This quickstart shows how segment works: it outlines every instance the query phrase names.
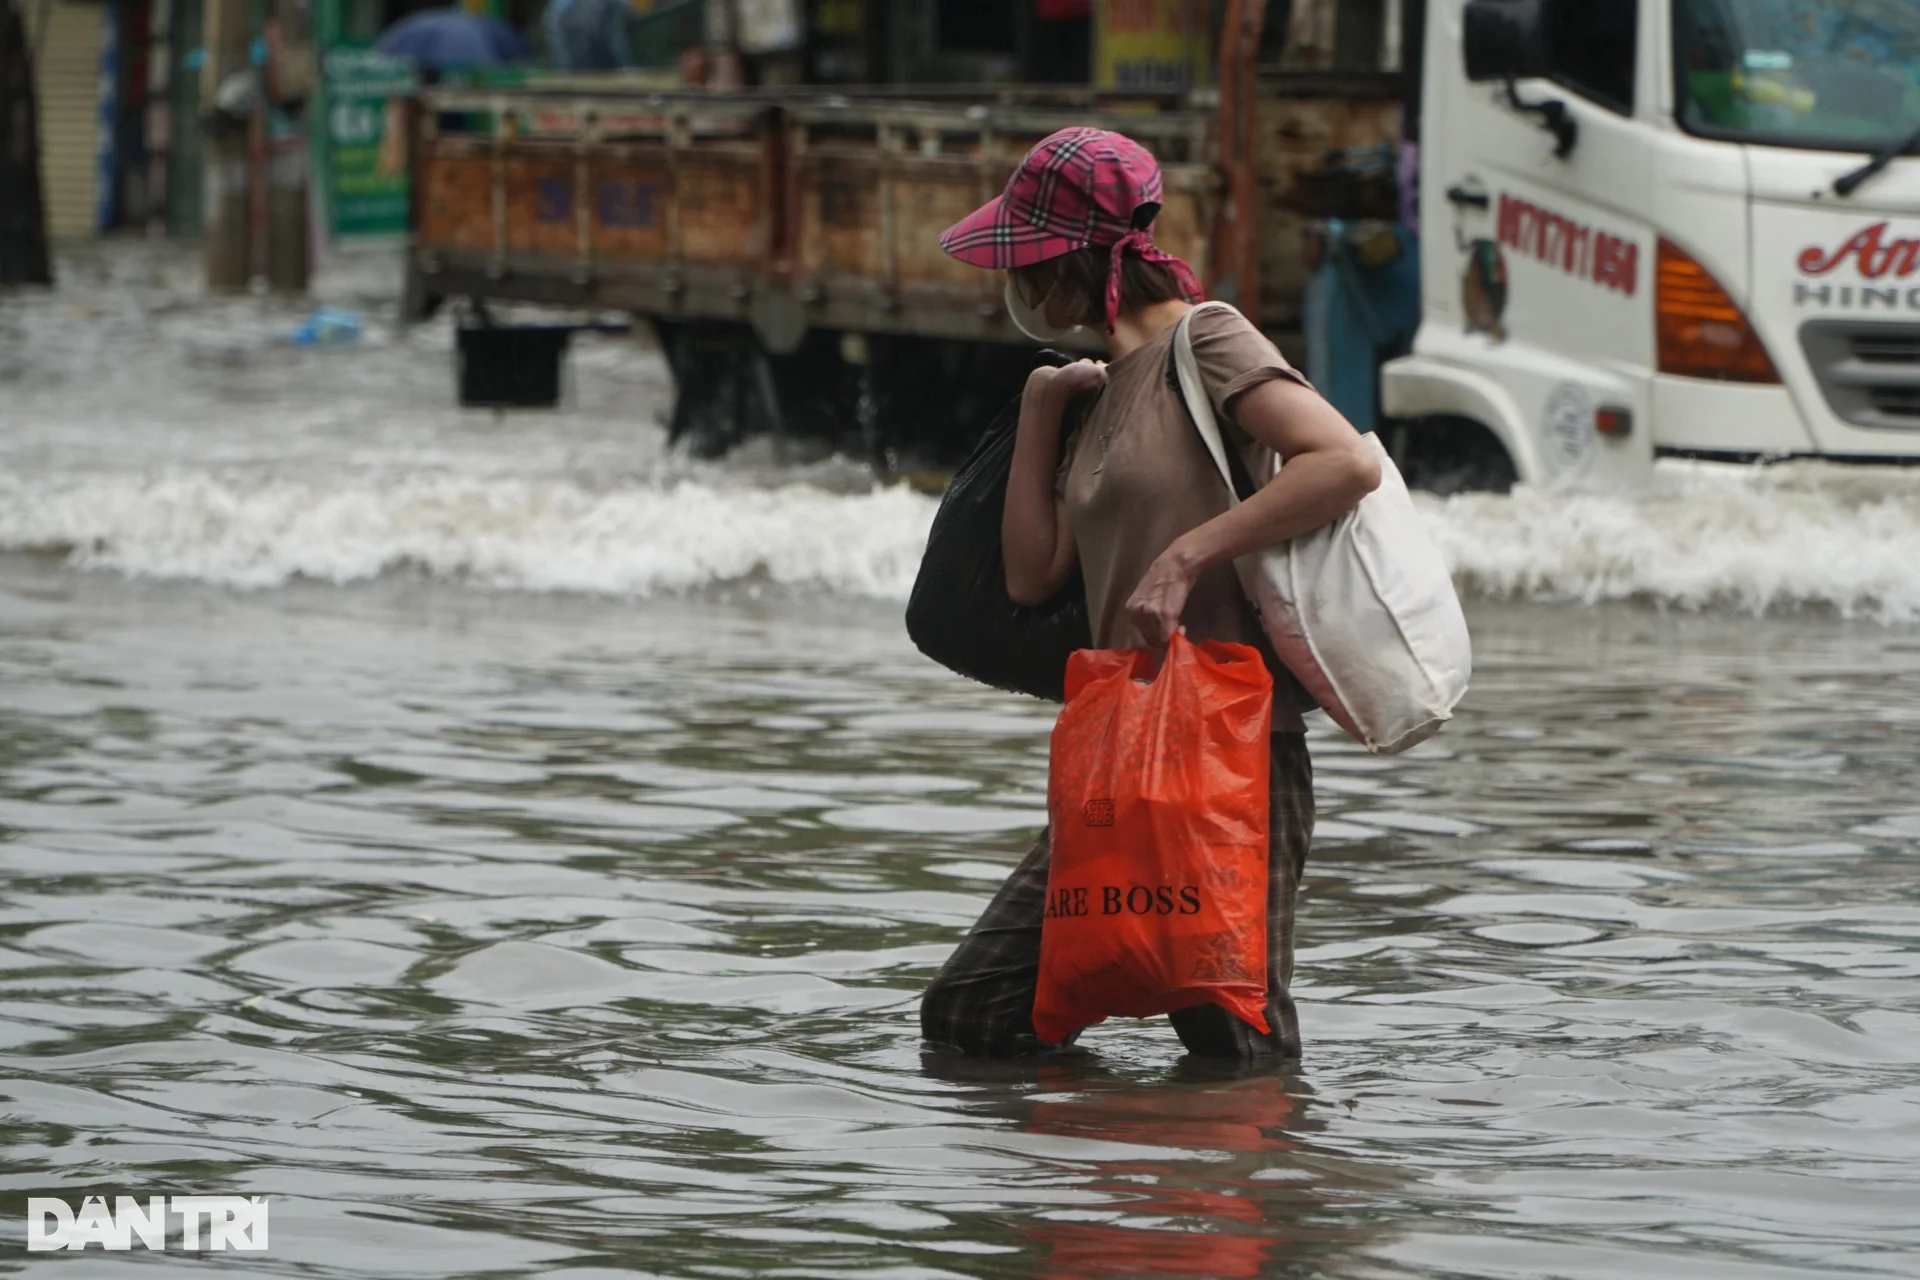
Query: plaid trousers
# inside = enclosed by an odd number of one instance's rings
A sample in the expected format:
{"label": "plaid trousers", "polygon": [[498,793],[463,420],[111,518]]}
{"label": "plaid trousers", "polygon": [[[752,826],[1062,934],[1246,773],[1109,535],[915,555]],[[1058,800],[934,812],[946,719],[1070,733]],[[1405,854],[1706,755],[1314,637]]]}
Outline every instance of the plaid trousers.
{"label": "plaid trousers", "polygon": [[[1033,1031],[1031,1015],[1037,984],[1050,855],[1049,834],[1044,830],[969,933],[935,977],[921,1001],[923,1035],[934,1047],[974,1055],[1007,1056],[1048,1050]],[[1299,1058],[1301,1047],[1297,1010],[1289,991],[1292,974],[1295,904],[1306,862],[1314,818],[1312,770],[1304,733],[1272,734],[1269,855],[1267,1036],[1213,1004],[1196,1006],[1168,1015],[1186,1050],[1196,1055],[1245,1059]]]}

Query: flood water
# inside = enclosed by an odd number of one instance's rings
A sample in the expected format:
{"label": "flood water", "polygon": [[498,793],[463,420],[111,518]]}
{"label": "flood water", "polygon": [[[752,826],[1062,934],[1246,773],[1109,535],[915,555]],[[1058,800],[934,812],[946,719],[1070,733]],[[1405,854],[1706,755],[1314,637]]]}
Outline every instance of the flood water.
{"label": "flood water", "polygon": [[[696,467],[665,454],[650,416],[663,384],[657,360],[614,342],[584,347],[567,411],[499,420],[451,408],[443,327],[328,354],[284,350],[271,305],[182,303],[178,273],[139,257],[49,299],[1,301],[0,484],[0,1272],[116,1276],[155,1264],[322,1277],[1746,1277],[1911,1276],[1920,1270],[1920,801],[1911,782],[1920,708],[1920,632],[1902,618],[1920,592],[1920,478],[1685,477],[1660,496],[1587,508],[1588,541],[1645,548],[1699,538],[1703,485],[1731,512],[1779,509],[1817,564],[1736,530],[1679,576],[1528,535],[1540,495],[1430,509],[1470,591],[1477,678],[1457,722],[1406,757],[1373,760],[1324,727],[1313,737],[1320,817],[1301,915],[1302,1064],[1237,1074],[1188,1062],[1164,1022],[1109,1024],[1086,1034],[1083,1053],[1006,1065],[924,1055],[916,996],[1043,821],[1048,707],[967,684],[916,655],[898,619],[931,504],[903,491],[866,489],[833,463]],[[221,1257],[20,1253],[28,1195],[267,1194],[271,1250]]]}

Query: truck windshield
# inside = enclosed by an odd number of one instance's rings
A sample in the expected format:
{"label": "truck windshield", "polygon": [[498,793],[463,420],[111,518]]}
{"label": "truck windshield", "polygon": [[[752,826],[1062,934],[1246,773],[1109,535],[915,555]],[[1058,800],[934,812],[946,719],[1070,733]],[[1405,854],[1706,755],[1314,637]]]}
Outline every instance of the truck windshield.
{"label": "truck windshield", "polygon": [[1892,144],[1920,128],[1920,4],[1914,0],[1674,0],[1679,123],[1690,132],[1729,139],[1818,149],[1861,150]]}

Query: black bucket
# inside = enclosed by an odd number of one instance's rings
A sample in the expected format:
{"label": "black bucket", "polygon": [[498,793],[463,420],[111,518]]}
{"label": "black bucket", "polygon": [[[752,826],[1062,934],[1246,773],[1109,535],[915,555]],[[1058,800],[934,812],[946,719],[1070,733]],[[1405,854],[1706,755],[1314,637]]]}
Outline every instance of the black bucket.
{"label": "black bucket", "polygon": [[464,407],[507,408],[553,408],[560,400],[561,366],[574,326],[550,326],[461,327],[457,331],[458,386],[459,402]]}

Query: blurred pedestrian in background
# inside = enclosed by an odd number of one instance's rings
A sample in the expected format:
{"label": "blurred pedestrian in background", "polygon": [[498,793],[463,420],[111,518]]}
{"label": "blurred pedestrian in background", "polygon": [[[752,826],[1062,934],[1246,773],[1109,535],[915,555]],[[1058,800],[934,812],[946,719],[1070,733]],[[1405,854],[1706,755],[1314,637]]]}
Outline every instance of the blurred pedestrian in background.
{"label": "blurred pedestrian in background", "polygon": [[629,7],[625,0],[551,0],[542,19],[550,59],[555,68],[564,71],[611,71],[633,66],[634,61],[627,25]]}

